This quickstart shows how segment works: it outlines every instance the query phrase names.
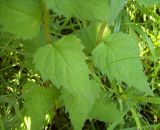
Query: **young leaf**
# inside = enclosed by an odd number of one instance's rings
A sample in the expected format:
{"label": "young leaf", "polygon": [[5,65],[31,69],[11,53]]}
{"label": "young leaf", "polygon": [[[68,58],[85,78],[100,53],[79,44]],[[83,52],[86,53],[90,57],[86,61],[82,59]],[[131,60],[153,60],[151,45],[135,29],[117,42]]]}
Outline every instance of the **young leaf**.
{"label": "young leaf", "polygon": [[17,37],[18,38],[29,39],[35,36],[36,36],[40,29],[41,21],[41,17],[42,11],[41,4],[40,0],[22,0],[24,1],[18,0],[7,0],[7,3],[6,0],[0,0],[0,24],[4,25],[3,26],[3,28],[2,28],[4,31],[12,33],[16,35]]}
{"label": "young leaf", "polygon": [[34,56],[34,61],[36,70],[38,70],[41,74],[42,78],[45,80],[51,80],[53,84],[55,84],[58,89],[62,86],[64,86],[66,90],[67,90],[73,94],[76,95],[80,93],[81,95],[83,92],[84,96],[86,96],[91,98],[93,98],[89,96],[90,94],[90,89],[89,72],[88,68],[85,62],[85,57],[82,51],[82,47],[80,43],[80,41],[76,36],[72,35],[64,37],[51,45],[51,44],[44,47],[39,48],[36,52]]}
{"label": "young leaf", "polygon": [[124,82],[128,84],[129,86],[134,87],[139,90],[148,94],[152,94],[152,92],[147,82],[146,76],[144,74],[142,70],[143,68],[139,58],[139,54],[138,47],[136,44],[135,40],[129,35],[122,33],[116,33],[106,38],[106,40],[97,46],[93,52],[93,59],[95,63],[95,64],[102,72],[102,73],[107,75],[110,80],[116,79],[119,82],[123,81]]}
{"label": "young leaf", "polygon": [[[51,114],[51,112],[53,112],[54,101],[58,98],[58,93],[56,89],[56,88],[53,87],[43,88],[34,83],[27,83],[23,86],[23,90],[24,90],[22,94],[24,99],[24,108],[25,112],[24,116],[26,116],[30,118],[31,122],[31,130],[38,130],[42,129],[47,122],[46,120],[46,116],[47,114]],[[53,116],[53,113],[52,114]]]}

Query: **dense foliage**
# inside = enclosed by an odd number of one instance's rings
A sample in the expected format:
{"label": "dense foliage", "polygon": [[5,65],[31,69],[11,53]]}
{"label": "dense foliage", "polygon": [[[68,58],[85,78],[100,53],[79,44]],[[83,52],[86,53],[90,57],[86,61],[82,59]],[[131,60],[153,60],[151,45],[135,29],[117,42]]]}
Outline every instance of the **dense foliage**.
{"label": "dense foliage", "polygon": [[6,0],[0,0],[0,130],[7,130],[77,130],[136,130],[134,129],[156,130],[160,129],[160,30],[160,0]]}

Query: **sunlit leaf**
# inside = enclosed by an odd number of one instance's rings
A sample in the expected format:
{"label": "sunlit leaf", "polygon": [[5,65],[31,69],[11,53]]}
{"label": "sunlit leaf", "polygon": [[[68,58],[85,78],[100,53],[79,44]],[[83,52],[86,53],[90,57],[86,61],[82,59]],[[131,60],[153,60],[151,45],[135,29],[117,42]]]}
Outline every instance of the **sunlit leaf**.
{"label": "sunlit leaf", "polygon": [[4,25],[3,26],[3,31],[9,32],[15,34],[17,38],[30,39],[38,34],[39,30],[40,30],[41,22],[42,9],[40,0],[22,0],[24,1],[16,0],[7,0],[7,3],[6,0],[0,0],[0,24]]}
{"label": "sunlit leaf", "polygon": [[24,100],[24,111],[25,109],[24,117],[29,119],[31,121],[27,121],[30,122],[31,130],[38,130],[43,128],[47,123],[46,119],[46,115],[48,114],[52,117],[53,116],[53,112],[54,104],[55,100],[58,98],[58,94],[57,90],[53,87],[44,88],[37,85],[38,84],[32,83],[26,83],[23,87],[23,95],[22,93]]}
{"label": "sunlit leaf", "polygon": [[95,63],[95,64],[102,72],[102,73],[107,75],[110,80],[114,80],[115,79],[119,82],[123,82],[127,83],[130,87],[134,87],[139,90],[148,94],[152,94],[152,92],[147,82],[146,76],[144,74],[142,65],[139,57],[139,53],[138,46],[133,38],[129,35],[122,33],[115,33],[115,34],[108,36],[105,41],[98,45],[93,52],[93,59]]}
{"label": "sunlit leaf", "polygon": [[89,72],[88,68],[85,62],[85,57],[82,51],[82,47],[80,43],[80,41],[76,36],[73,35],[64,37],[51,45],[47,45],[38,49],[34,56],[34,61],[36,70],[38,70],[44,80],[51,80],[54,85],[58,88],[62,86],[68,91],[75,95],[79,94],[79,93],[84,95],[85,96],[89,97],[90,93],[90,89]]}

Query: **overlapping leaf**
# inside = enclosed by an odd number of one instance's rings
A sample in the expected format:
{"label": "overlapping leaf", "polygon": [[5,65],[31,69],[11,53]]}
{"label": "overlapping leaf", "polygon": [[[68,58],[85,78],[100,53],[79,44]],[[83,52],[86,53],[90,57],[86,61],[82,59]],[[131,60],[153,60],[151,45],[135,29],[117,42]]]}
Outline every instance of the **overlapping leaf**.
{"label": "overlapping leaf", "polygon": [[[81,19],[90,20],[96,21],[94,20],[101,21],[107,21],[110,23],[116,18],[119,13],[123,8],[124,4],[126,0],[120,0],[122,1],[116,0],[46,0],[46,1],[48,8],[50,8],[54,11],[61,15],[63,15],[67,17],[77,17]],[[110,13],[111,12],[113,13]]]}
{"label": "overlapping leaf", "polygon": [[94,81],[90,81],[92,85],[91,86],[90,90],[94,96],[90,101],[90,99],[85,97],[80,93],[76,95],[74,95],[68,92],[63,89],[61,90],[61,94],[60,99],[65,107],[65,110],[70,113],[69,114],[72,124],[75,130],[81,130],[84,125],[85,121],[90,118],[90,113],[92,110],[93,105],[95,101],[99,98],[99,94],[101,89],[100,90],[99,84]]}
{"label": "overlapping leaf", "polygon": [[102,72],[102,73],[107,75],[110,80],[116,79],[119,82],[123,81],[124,82],[128,84],[130,86],[134,87],[139,90],[148,94],[152,94],[152,92],[148,85],[146,77],[143,72],[143,68],[139,58],[139,54],[138,47],[136,44],[135,40],[130,36],[126,34],[122,33],[116,33],[106,38],[106,40],[97,46],[93,52],[93,59],[95,63],[95,64]]}
{"label": "overlapping leaf", "polygon": [[107,13],[108,4],[108,0],[86,0],[56,0],[50,1],[52,0],[46,0],[48,7],[50,8],[59,14],[63,15],[67,17],[77,17],[82,19],[97,20],[105,20],[107,19],[108,11]]}
{"label": "overlapping leaf", "polygon": [[85,28],[81,30],[76,33],[77,37],[81,39],[82,43],[85,47],[84,52],[88,54],[89,52],[90,54],[95,47],[96,47],[96,43],[98,31],[98,23],[92,23],[92,24]]}
{"label": "overlapping leaf", "polygon": [[[58,98],[58,93],[56,89],[52,87],[44,88],[41,87],[34,83],[27,83],[23,88],[23,95],[22,93],[24,100],[24,108],[25,112],[24,116],[28,117],[30,118],[30,122],[31,130],[39,130],[43,128],[47,123],[46,118],[46,114],[51,114],[51,112],[53,112],[54,101]],[[51,116],[54,114],[52,113],[53,114],[49,116]]]}
{"label": "overlapping leaf", "polygon": [[61,98],[63,101],[63,105],[64,105],[67,112],[69,112],[69,115],[71,119],[72,124],[75,130],[82,130],[82,128],[84,125],[85,120],[89,118],[89,112],[90,112],[92,108],[93,102],[90,101],[83,96],[82,95],[78,95],[74,96],[66,91],[62,90],[61,92],[62,92]]}
{"label": "overlapping leaf", "polygon": [[39,48],[35,54],[34,57],[35,68],[39,71],[41,75],[44,80],[51,80],[54,85],[58,88],[62,86],[64,86],[66,90],[70,92],[75,95],[79,94],[83,94],[85,96],[92,98],[89,93],[90,93],[90,89],[89,72],[88,68],[85,62],[85,57],[82,51],[82,47],[80,43],[80,41],[76,36],[72,35],[64,37],[51,45],[48,45],[44,47]]}
{"label": "overlapping leaf", "polygon": [[108,23],[109,25],[112,24],[112,23],[116,18],[120,12],[123,8],[126,1],[127,0],[110,0],[109,12]]}
{"label": "overlapping leaf", "polygon": [[92,111],[90,113],[90,117],[91,119],[95,119],[106,122],[113,122],[117,120],[121,115],[121,114],[117,107],[113,102],[112,100],[108,100],[100,99],[98,100],[97,100],[93,106]]}
{"label": "overlapping leaf", "polygon": [[6,0],[0,0],[0,24],[4,25],[2,29],[7,32],[9,32],[15,34],[17,38],[29,39],[35,36],[36,36],[40,29],[41,21],[41,17],[42,11],[41,4],[40,0],[7,0],[7,3]]}
{"label": "overlapping leaf", "polygon": [[32,70],[35,71],[35,67],[33,63],[33,55],[38,48],[46,45],[46,40],[44,36],[44,32],[41,30],[36,37],[31,40],[29,40],[25,41],[23,45],[25,58],[25,62],[24,63],[25,67],[27,67],[27,68]]}

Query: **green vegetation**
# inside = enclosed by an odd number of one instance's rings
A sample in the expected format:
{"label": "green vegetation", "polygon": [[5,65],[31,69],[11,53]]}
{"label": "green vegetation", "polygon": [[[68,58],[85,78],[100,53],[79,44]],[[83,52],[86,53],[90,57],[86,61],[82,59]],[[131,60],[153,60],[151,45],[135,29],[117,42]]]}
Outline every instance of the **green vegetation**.
{"label": "green vegetation", "polygon": [[0,0],[0,130],[97,130],[160,130],[160,30],[160,0],[22,0]]}

